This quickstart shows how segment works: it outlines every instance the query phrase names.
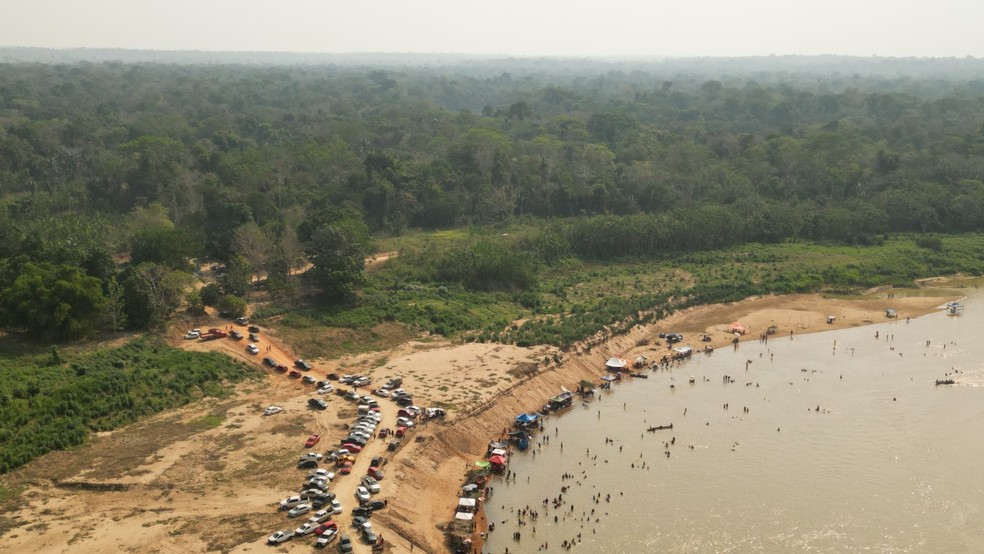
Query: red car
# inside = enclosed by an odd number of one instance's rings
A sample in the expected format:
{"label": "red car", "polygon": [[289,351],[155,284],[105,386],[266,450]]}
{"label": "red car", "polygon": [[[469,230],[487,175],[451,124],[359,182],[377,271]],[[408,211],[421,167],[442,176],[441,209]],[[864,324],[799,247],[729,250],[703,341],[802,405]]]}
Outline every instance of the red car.
{"label": "red car", "polygon": [[384,438],[388,436],[390,432],[391,431],[387,428],[383,428],[379,431],[378,435],[380,438]]}
{"label": "red car", "polygon": [[395,434],[396,437],[404,437],[406,432],[407,427],[399,426],[401,427],[397,427]]}
{"label": "red car", "polygon": [[343,475],[347,475],[351,473],[353,466],[352,462],[344,462],[340,468],[339,473]]}
{"label": "red car", "polygon": [[309,436],[305,443],[305,447],[308,448],[312,447],[317,444],[320,440],[320,434],[313,434]]}
{"label": "red car", "polygon": [[275,369],[279,372],[283,372],[284,373],[288,371],[288,369],[285,365],[279,364],[281,365],[276,365]]}
{"label": "red car", "polygon": [[370,476],[378,480],[382,480],[384,478],[384,474],[380,468],[376,467],[370,467],[367,473]]}
{"label": "red car", "polygon": [[289,377],[294,378],[299,378],[302,376],[301,372],[296,370],[292,370],[289,374]]}
{"label": "red car", "polygon": [[362,448],[361,446],[354,444],[350,443],[346,443],[342,445],[342,448],[346,449],[351,453],[357,453],[361,452]]}
{"label": "red car", "polygon": [[329,520],[317,527],[314,531],[314,535],[322,535],[326,531],[330,529],[335,529],[336,531],[338,527],[336,522],[332,520]]}

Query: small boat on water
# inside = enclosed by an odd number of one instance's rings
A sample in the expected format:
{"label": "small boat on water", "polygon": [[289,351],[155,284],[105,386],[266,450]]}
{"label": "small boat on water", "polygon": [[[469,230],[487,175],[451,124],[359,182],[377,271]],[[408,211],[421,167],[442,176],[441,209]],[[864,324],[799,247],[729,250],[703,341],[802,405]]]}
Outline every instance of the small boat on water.
{"label": "small boat on water", "polygon": [[938,379],[935,381],[935,385],[939,386],[940,385],[954,385],[956,381],[952,378],[946,378],[944,379]]}
{"label": "small boat on water", "polygon": [[662,425],[652,426],[648,427],[647,431],[650,432],[655,432],[661,430],[672,430],[673,428],[673,424],[671,423],[672,424]]}

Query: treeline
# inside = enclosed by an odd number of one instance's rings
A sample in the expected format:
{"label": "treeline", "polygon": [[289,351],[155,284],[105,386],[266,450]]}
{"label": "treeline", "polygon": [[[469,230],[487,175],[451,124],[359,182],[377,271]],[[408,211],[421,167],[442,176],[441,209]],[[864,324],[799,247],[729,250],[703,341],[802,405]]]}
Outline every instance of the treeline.
{"label": "treeline", "polygon": [[240,381],[256,373],[256,369],[217,353],[197,353],[173,349],[155,340],[139,340],[116,349],[94,352],[63,360],[55,348],[50,354],[4,360],[0,372],[0,475],[48,452],[86,443],[90,432],[111,430],[145,416],[182,405],[205,396],[220,396],[226,393],[222,383]]}
{"label": "treeline", "polygon": [[[726,61],[705,62],[691,74],[680,64],[557,63],[559,70],[545,72],[542,61],[498,66],[491,59],[443,67],[209,66],[102,63],[0,65],[0,260],[0,324],[58,339],[87,335],[95,329],[151,326],[167,319],[177,307],[214,305],[233,315],[258,277],[277,298],[296,295],[295,270],[314,264],[306,276],[332,303],[352,301],[364,285],[362,262],[374,236],[396,235],[411,230],[530,221],[561,230],[520,253],[463,252],[447,258],[437,274],[476,291],[531,288],[535,266],[565,256],[595,259],[672,254],[752,242],[807,240],[866,245],[885,233],[964,233],[984,228],[984,78],[976,60],[947,60],[937,72],[928,61],[896,61],[872,73],[835,74],[837,60],[819,59],[820,70],[785,59],[770,73],[766,60],[744,61],[715,79],[707,75]],[[196,257],[222,262],[223,280],[211,289],[182,296],[196,269],[187,262]],[[888,76],[910,68],[913,76]],[[31,296],[42,299],[28,311]]]}

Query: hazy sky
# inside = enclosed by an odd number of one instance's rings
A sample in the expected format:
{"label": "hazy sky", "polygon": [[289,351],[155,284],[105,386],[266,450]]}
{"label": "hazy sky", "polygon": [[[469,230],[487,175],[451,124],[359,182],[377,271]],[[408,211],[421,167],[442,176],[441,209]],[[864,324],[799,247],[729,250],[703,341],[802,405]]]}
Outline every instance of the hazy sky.
{"label": "hazy sky", "polygon": [[784,54],[831,54],[895,56],[984,56],[984,0],[645,0],[484,0],[161,0],[0,0],[0,46],[17,46],[256,51],[465,53],[524,55],[574,55],[721,56]]}

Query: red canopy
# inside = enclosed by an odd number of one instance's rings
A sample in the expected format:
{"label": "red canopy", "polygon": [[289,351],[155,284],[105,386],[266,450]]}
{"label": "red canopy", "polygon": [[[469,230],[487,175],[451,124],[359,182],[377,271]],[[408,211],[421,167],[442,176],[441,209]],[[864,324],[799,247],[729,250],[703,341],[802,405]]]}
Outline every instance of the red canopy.
{"label": "red canopy", "polygon": [[496,455],[489,458],[489,462],[496,465],[504,465],[507,461],[505,457],[500,455]]}

